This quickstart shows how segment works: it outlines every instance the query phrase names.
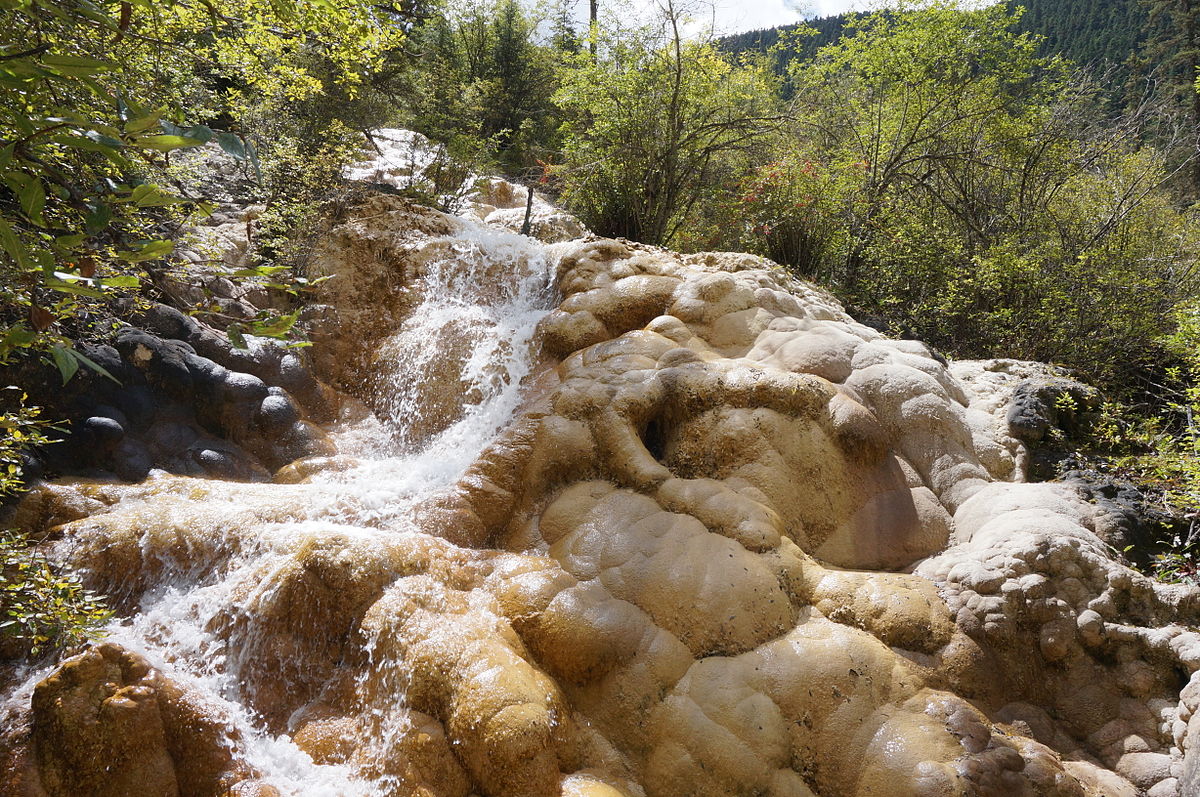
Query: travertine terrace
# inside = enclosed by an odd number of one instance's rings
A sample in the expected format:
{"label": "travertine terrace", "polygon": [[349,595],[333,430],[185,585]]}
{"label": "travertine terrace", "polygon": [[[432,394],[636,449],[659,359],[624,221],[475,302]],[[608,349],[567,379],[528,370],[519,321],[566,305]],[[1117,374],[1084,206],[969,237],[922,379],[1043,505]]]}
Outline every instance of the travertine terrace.
{"label": "travertine terrace", "polygon": [[481,218],[519,225],[524,196],[496,182],[462,219],[419,208],[397,197],[375,194],[331,222],[317,257],[328,307],[312,358],[342,413],[328,428],[338,453],[287,464],[267,483],[155,475],[138,485],[62,481],[36,490],[20,509],[27,524],[54,531],[53,555],[82,569],[121,613],[110,642],[35,686],[42,672],[10,696],[6,794],[51,795],[369,794],[462,797],[751,795],[843,797],[1200,794],[1200,649],[1198,593],[1154,583],[1123,565],[1105,542],[1113,520],[1064,485],[1024,483],[1024,448],[1005,427],[1007,401],[1025,365],[1002,361],[948,364],[918,342],[889,339],[850,318],[831,297],[760,258],[729,253],[688,255],[587,236],[548,245],[486,226]]}

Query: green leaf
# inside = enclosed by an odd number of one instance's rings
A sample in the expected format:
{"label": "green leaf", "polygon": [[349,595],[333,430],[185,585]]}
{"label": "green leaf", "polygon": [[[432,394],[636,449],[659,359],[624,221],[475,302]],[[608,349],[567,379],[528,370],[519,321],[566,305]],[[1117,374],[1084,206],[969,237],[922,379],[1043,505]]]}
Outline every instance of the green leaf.
{"label": "green leaf", "polygon": [[77,350],[73,349],[68,349],[70,355],[85,366],[119,385],[123,383],[104,368]]}
{"label": "green leaf", "polygon": [[105,228],[110,222],[112,218],[112,208],[106,204],[101,202],[96,204],[88,215],[85,220],[85,229],[90,234],[96,234]]}
{"label": "green leaf", "polygon": [[127,262],[139,262],[162,257],[173,251],[174,243],[168,240],[155,240],[147,243],[138,250],[117,253],[117,257]]}
{"label": "green leaf", "polygon": [[72,250],[80,246],[87,237],[85,234],[71,234],[69,235],[60,236],[55,239],[55,245],[67,250]]}
{"label": "green leaf", "polygon": [[[125,146],[123,142],[109,134],[106,134],[99,130],[87,130],[83,135],[87,138],[99,144],[115,149],[119,149]],[[114,130],[111,132],[118,132]]]}
{"label": "green leaf", "polygon": [[20,268],[27,269],[30,264],[28,251],[18,238],[12,228],[5,219],[0,218],[0,247],[10,255]]}
{"label": "green leaf", "polygon": [[18,194],[21,207],[27,217],[38,223],[42,223],[42,213],[46,200],[45,191],[40,179],[30,178]]}
{"label": "green leaf", "polygon": [[162,130],[167,134],[194,139],[202,143],[206,143],[212,140],[216,134],[211,128],[203,125],[197,125],[185,128],[173,124],[167,121],[162,121],[161,126]]}
{"label": "green leaf", "polygon": [[120,276],[105,277],[98,281],[103,287],[116,288],[136,288],[140,286],[141,282],[140,278],[135,275],[118,275]]}
{"label": "green leaf", "polygon": [[[74,281],[70,281],[55,277],[47,277],[44,281],[45,286],[53,290],[69,294],[87,296],[91,298],[104,298],[104,294],[98,289]],[[81,279],[76,275],[69,275],[76,280]]]}
{"label": "green leaf", "polygon": [[204,142],[198,139],[179,135],[154,135],[136,138],[132,143],[137,146],[153,149],[158,151],[167,152],[179,149],[201,146]]}
{"label": "green leaf", "polygon": [[197,125],[186,129],[183,134],[191,138],[197,139],[205,143],[212,141],[217,134],[209,127],[204,125]]}
{"label": "green leaf", "polygon": [[136,187],[130,194],[130,199],[139,207],[163,207],[181,204],[185,204],[189,201],[163,190],[160,186],[149,183],[145,183]]}
{"label": "green leaf", "polygon": [[141,133],[159,124],[159,121],[163,112],[161,109],[148,115],[133,119],[129,121],[124,125],[124,133],[131,135]]}
{"label": "green leaf", "polygon": [[255,321],[250,328],[253,334],[265,337],[281,337],[289,333],[297,322],[299,316],[298,312],[281,315],[273,319],[262,321]]}
{"label": "green leaf", "polygon": [[239,323],[232,323],[227,328],[227,336],[232,345],[238,349],[247,349],[248,345],[245,339],[243,326]]}
{"label": "green leaf", "polygon": [[66,385],[77,372],[79,367],[79,363],[71,353],[74,350],[69,350],[60,345],[53,345],[50,350],[55,364],[60,372],[63,385]]}
{"label": "green leaf", "polygon": [[5,359],[14,349],[27,348],[37,339],[37,333],[27,327],[22,323],[18,323],[9,327],[0,338],[0,359]]}
{"label": "green leaf", "polygon": [[54,143],[75,149],[98,152],[102,154],[118,167],[123,170],[130,170],[130,163],[119,151],[122,144],[114,139],[89,131],[90,135],[81,136],[71,135],[61,135],[50,138]]}
{"label": "green leaf", "polygon": [[236,134],[228,132],[223,132],[216,136],[217,144],[228,154],[240,161],[246,160],[247,155],[243,141]]}
{"label": "green leaf", "polygon": [[265,265],[250,268],[238,269],[228,275],[235,278],[249,278],[269,276],[287,268],[287,266],[279,265]]}
{"label": "green leaf", "polygon": [[246,152],[255,173],[256,182],[261,185],[262,183],[262,175],[256,149],[252,142],[246,142]]}
{"label": "green leaf", "polygon": [[80,56],[60,55],[49,54],[40,58],[41,64],[59,74],[66,76],[86,76],[112,70],[112,65],[104,61]]}

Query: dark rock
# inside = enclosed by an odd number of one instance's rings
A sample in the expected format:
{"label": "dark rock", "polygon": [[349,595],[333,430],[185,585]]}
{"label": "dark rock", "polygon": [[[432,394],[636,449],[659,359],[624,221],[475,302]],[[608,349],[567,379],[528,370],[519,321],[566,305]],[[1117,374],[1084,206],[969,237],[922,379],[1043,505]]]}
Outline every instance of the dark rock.
{"label": "dark rock", "polygon": [[[77,344],[78,351],[94,363],[103,369],[119,382],[126,382],[132,374],[118,350],[108,345],[85,343]],[[114,384],[101,374],[96,373],[86,365],[81,367],[81,373],[85,373],[85,378],[96,378],[103,379],[110,384]]]}
{"label": "dark rock", "polygon": [[1029,378],[1019,384],[1015,390],[1010,405],[1007,418],[1010,434],[1028,444],[1040,443],[1056,430],[1067,437],[1078,437],[1086,432],[1094,419],[1101,400],[1100,393],[1093,387],[1065,377]]}
{"label": "dark rock", "polygon": [[114,472],[120,479],[130,482],[138,482],[144,480],[154,465],[152,456],[143,444],[135,440],[126,437],[111,454],[112,468]]}
{"label": "dark rock", "polygon": [[91,415],[111,419],[127,430],[131,425],[126,415],[122,411],[115,407],[104,404],[101,404],[94,407]]}
{"label": "dark rock", "polygon": [[240,480],[263,480],[269,477],[269,473],[245,453],[216,440],[210,439],[197,442],[189,452],[191,460],[200,467],[203,474],[210,477]]}
{"label": "dark rock", "polygon": [[1102,508],[1113,522],[1116,529],[1108,532],[1105,542],[1121,552],[1131,546],[1139,552],[1151,552],[1177,520],[1161,509],[1162,501],[1154,499],[1134,483],[1115,474],[1106,472],[1099,467],[1083,462],[1074,454],[1063,458],[1060,480],[1077,488],[1087,500]]}
{"label": "dark rock", "polygon": [[250,374],[235,372],[228,372],[224,382],[225,399],[229,401],[242,402],[259,402],[268,397],[267,385],[259,378]]}
{"label": "dark rock", "polygon": [[233,476],[239,469],[237,460],[227,452],[205,448],[191,451],[193,460],[208,472],[214,475],[222,475]]}
{"label": "dark rock", "polygon": [[102,416],[94,416],[85,420],[80,426],[76,433],[82,440],[104,452],[112,451],[121,441],[125,435],[125,428],[114,419]]}
{"label": "dark rock", "polygon": [[185,400],[191,396],[193,388],[192,373],[187,361],[188,356],[195,356],[190,346],[179,341],[167,341],[141,330],[130,327],[121,330],[117,336],[117,349],[125,360],[143,373],[148,382],[169,395]]}
{"label": "dark rock", "polygon": [[166,421],[154,424],[149,431],[149,442],[164,455],[176,455],[186,450],[200,435],[191,427],[182,423]]}
{"label": "dark rock", "polygon": [[20,466],[22,479],[27,484],[41,480],[45,475],[46,467],[41,457],[34,453],[26,452],[22,457]]}
{"label": "dark rock", "polygon": [[272,440],[272,464],[278,467],[298,459],[315,456],[332,456],[336,451],[328,436],[318,427],[301,419],[295,423],[283,434]]}
{"label": "dark rock", "polygon": [[146,330],[160,337],[186,341],[200,330],[200,325],[193,319],[174,308],[160,304],[154,304],[140,314],[138,321]]}
{"label": "dark rock", "polygon": [[298,409],[288,397],[276,395],[268,395],[262,402],[258,410],[257,419],[260,426],[267,432],[280,432],[287,429],[300,419],[300,414]]}
{"label": "dark rock", "polygon": [[189,354],[184,359],[185,364],[189,371],[194,384],[198,387],[205,387],[215,391],[219,391],[228,378],[231,372],[223,366],[209,359],[196,354]]}
{"label": "dark rock", "polygon": [[143,429],[151,425],[154,421],[157,407],[152,391],[145,385],[129,385],[114,396],[115,407],[122,412],[129,420],[133,429]]}

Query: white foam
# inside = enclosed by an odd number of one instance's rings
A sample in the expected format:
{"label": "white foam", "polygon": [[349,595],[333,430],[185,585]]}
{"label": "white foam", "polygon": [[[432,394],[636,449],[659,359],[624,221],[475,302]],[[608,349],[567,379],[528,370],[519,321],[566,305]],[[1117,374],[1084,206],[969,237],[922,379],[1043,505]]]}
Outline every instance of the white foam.
{"label": "white foam", "polygon": [[[165,674],[218,704],[241,739],[237,746],[249,764],[284,795],[351,797],[392,793],[392,779],[362,780],[352,766],[318,765],[285,734],[271,734],[247,704],[244,675],[252,671],[263,640],[259,607],[269,606],[298,545],[307,538],[362,549],[413,530],[409,518],[415,505],[452,486],[513,416],[522,403],[522,384],[534,365],[533,340],[536,326],[552,305],[553,264],[546,247],[530,239],[463,220],[460,234],[446,241],[446,256],[426,262],[419,277],[422,301],[388,343],[381,385],[390,392],[384,424],[394,432],[390,439],[377,437],[358,450],[363,462],[350,470],[317,475],[310,483],[227,491],[214,482],[201,510],[181,501],[172,516],[186,522],[215,524],[202,533],[224,537],[207,551],[170,555],[150,528],[142,539],[143,556],[162,565],[154,588],[142,595],[138,611],[107,629],[111,640],[144,656]],[[454,325],[465,331],[471,349],[458,368],[464,391],[461,416],[426,440],[407,433],[425,411],[423,381],[439,351],[429,342]],[[362,641],[377,677],[396,684],[395,707],[363,715],[364,736],[379,740],[367,757],[387,758],[388,740],[398,738],[408,720],[403,697],[408,678],[402,663],[378,659],[373,639]],[[254,516],[257,503],[291,502],[301,520],[264,524],[248,536],[242,524]],[[26,697],[43,672],[31,673],[20,693]],[[134,490],[122,501],[145,501],[151,492]],[[69,559],[73,541],[60,542],[59,554]]]}

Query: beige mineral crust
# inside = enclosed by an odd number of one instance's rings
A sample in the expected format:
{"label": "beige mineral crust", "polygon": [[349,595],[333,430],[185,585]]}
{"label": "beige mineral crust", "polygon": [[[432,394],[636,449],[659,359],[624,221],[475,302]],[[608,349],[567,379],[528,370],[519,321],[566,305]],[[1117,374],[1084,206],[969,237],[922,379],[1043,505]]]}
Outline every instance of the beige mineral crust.
{"label": "beige mineral crust", "polygon": [[[168,562],[194,559],[215,569],[254,546],[274,553],[226,626],[251,624],[264,675],[249,682],[246,701],[320,763],[344,763],[388,786],[380,794],[468,797],[751,795],[845,797],[1192,795],[1200,793],[1200,646],[1197,590],[1158,584],[1124,566],[1098,535],[1110,520],[1066,485],[1023,483],[1024,450],[1002,424],[1018,365],[948,364],[919,342],[890,339],[848,317],[834,299],[759,257],[722,253],[685,256],[632,243],[591,237],[554,245],[558,303],[538,329],[543,362],[520,413],[449,492],[432,497],[415,513],[420,529],[401,534],[355,522],[355,507],[324,510],[303,467],[290,466],[288,484],[220,486],[164,476],[145,486],[59,486],[60,503],[94,509],[61,527],[60,551],[133,604]],[[405,280],[462,222],[379,195],[351,212],[327,235],[322,268],[332,275],[325,298],[348,326],[323,342],[327,378],[348,390],[366,389],[346,374],[370,353],[348,354],[403,321]],[[263,530],[303,519],[304,534],[282,539]],[[400,286],[399,299],[370,305],[385,285]],[[42,493],[41,515],[62,517]],[[198,490],[213,496],[187,511]]]}

